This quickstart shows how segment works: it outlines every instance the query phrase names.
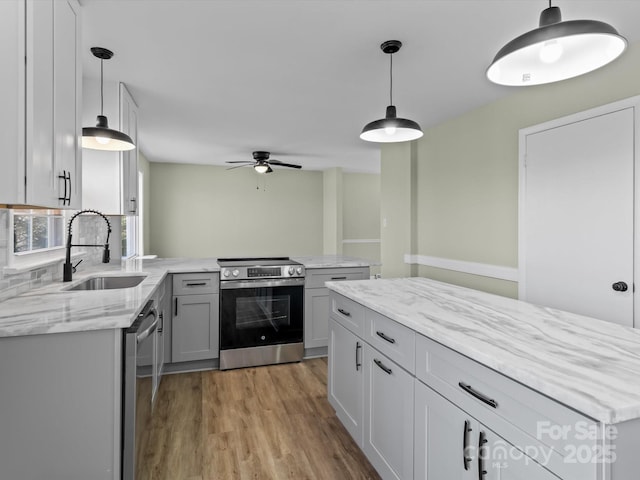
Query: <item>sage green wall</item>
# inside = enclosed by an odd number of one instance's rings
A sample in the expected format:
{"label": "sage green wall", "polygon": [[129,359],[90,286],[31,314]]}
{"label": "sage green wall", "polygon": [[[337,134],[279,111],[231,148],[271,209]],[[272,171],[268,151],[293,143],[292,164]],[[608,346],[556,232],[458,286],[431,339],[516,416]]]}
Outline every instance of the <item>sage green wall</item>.
{"label": "sage green wall", "polygon": [[142,152],[138,151],[138,171],[142,173],[143,177],[143,190],[142,194],[143,198],[143,223],[142,227],[143,233],[143,255],[151,252],[151,244],[150,242],[151,234],[150,224],[151,220],[150,216],[151,206],[150,177],[151,179],[150,168],[150,163]]}
{"label": "sage green wall", "polygon": [[324,205],[323,216],[323,248],[322,252],[325,254],[342,254],[343,222],[343,173],[341,168],[330,168],[322,172],[323,180],[323,201]]}
{"label": "sage green wall", "polygon": [[192,257],[196,258],[252,255],[314,255],[323,251],[323,172],[291,171],[281,168],[271,175],[259,176],[250,168],[241,168],[230,171],[224,167],[160,163],[151,163],[151,224],[150,252],[163,257]]}
{"label": "sage green wall", "polygon": [[[342,244],[342,254],[368,259],[380,264],[380,174],[352,173],[343,173],[342,185],[343,189],[342,230],[343,240],[373,240],[366,243],[351,243],[347,242]],[[370,269],[372,276],[380,272],[380,266],[375,266]]]}
{"label": "sage green wall", "polygon": [[[417,215],[411,225],[417,233],[417,249],[402,252],[513,267],[517,267],[518,153],[518,129],[640,94],[640,45],[635,44],[618,60],[605,68],[577,78],[554,84],[517,89],[502,99],[425,130],[425,136],[415,143],[417,162]],[[399,210],[407,208],[406,189],[411,185],[406,178],[399,179],[406,171],[405,163],[411,160],[410,148],[402,144],[382,147],[382,216],[393,214],[403,219],[408,214]],[[517,283],[479,277],[421,266],[417,274],[514,297],[517,293]],[[383,224],[382,256],[385,270],[400,273],[409,271],[400,260],[402,239],[393,238],[389,241]],[[411,235],[410,228],[403,224],[400,233]],[[400,173],[390,167],[395,163],[402,166]]]}

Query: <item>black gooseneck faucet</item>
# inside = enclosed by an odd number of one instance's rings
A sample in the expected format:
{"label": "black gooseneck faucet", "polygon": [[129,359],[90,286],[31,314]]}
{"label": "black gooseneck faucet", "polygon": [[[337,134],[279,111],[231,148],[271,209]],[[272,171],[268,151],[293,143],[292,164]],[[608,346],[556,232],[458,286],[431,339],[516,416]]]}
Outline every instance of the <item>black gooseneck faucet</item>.
{"label": "black gooseneck faucet", "polygon": [[[70,220],[68,226],[68,231],[66,247],[66,258],[63,267],[63,282],[67,282],[72,281],[72,275],[75,269],[71,262],[71,247],[104,247],[102,262],[105,263],[109,263],[110,259],[109,242],[109,238],[112,230],[108,218],[100,212],[95,210],[88,209],[86,210],[82,210],[73,215]],[[104,245],[94,245],[72,244],[72,223],[77,216],[85,213],[92,213],[101,216],[107,224],[107,236]]]}

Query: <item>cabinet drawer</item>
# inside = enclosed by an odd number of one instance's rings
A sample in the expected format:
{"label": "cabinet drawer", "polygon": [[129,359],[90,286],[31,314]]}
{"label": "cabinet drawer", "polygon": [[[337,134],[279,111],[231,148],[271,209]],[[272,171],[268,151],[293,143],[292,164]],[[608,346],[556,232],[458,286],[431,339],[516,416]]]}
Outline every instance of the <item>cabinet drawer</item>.
{"label": "cabinet drawer", "polygon": [[217,293],[219,288],[219,277],[217,273],[199,273],[177,274],[173,274],[173,295],[207,294],[213,293]]}
{"label": "cabinet drawer", "polygon": [[307,269],[305,276],[305,288],[321,288],[325,286],[325,282],[330,281],[360,280],[369,278],[369,268],[340,268],[338,269]]}
{"label": "cabinet drawer", "polygon": [[408,328],[391,319],[371,310],[367,309],[365,313],[365,336],[362,338],[382,353],[397,363],[410,373],[414,373],[415,369],[415,332]]}
{"label": "cabinet drawer", "polygon": [[346,328],[362,338],[364,335],[365,309],[363,306],[339,294],[332,292],[330,298],[330,316]]}
{"label": "cabinet drawer", "polygon": [[602,431],[597,422],[481,364],[421,335],[416,335],[416,377],[486,425],[491,425],[492,430],[509,442],[524,450],[547,468],[562,478],[578,478],[586,480],[595,480],[597,476],[597,465],[593,462],[607,458],[596,438],[602,438]]}

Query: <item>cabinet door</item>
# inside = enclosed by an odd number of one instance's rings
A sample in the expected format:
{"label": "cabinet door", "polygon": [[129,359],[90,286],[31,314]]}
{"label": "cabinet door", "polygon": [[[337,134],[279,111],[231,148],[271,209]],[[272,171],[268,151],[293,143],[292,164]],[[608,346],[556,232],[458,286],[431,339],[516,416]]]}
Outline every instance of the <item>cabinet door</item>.
{"label": "cabinet door", "polygon": [[[480,431],[476,440],[484,445],[479,450],[482,457],[477,467],[484,473],[478,477],[484,480],[558,480],[558,477],[496,434],[480,423]],[[550,453],[548,448],[542,450],[537,448],[529,452],[544,462],[544,455]],[[476,448],[480,447],[479,443]]]}
{"label": "cabinet door", "polygon": [[25,112],[24,106],[25,90],[25,67],[24,63],[25,53],[25,6],[22,0],[5,0],[0,2],[0,60],[2,64],[0,71],[0,90],[3,94],[0,112],[0,146],[3,152],[2,173],[0,177],[0,204],[8,204],[23,203],[25,198],[24,185],[24,165],[25,151],[24,132]]}
{"label": "cabinet door", "polygon": [[415,480],[446,480],[478,479],[476,459],[474,452],[474,440],[478,434],[478,423],[463,411],[431,389],[415,379],[415,433],[414,454]]}
{"label": "cabinet door", "polygon": [[305,289],[304,338],[304,348],[325,347],[328,345],[328,329],[329,307],[329,290],[326,288],[315,288],[311,289]]}
{"label": "cabinet door", "polygon": [[[54,4],[54,42],[53,97],[54,125],[53,123],[54,159],[56,176],[68,174],[67,187],[67,200],[63,206],[81,209],[82,182],[82,166],[80,149],[81,97],[81,70],[79,62],[80,54],[80,21],[79,6],[75,1],[63,0],[56,0]],[[64,195],[65,186],[63,184],[62,191],[57,193],[60,198]]]}
{"label": "cabinet door", "polygon": [[[127,215],[138,215],[138,163],[137,159],[138,151],[137,147],[132,150],[121,152],[122,172],[122,214]],[[120,82],[119,87],[120,115],[120,127],[122,132],[130,136],[136,146],[137,144],[138,107],[124,84]]]}
{"label": "cabinet door", "polygon": [[414,381],[412,376],[395,363],[372,347],[365,343],[364,350],[365,401],[364,434],[363,451],[383,479],[413,479],[414,391]]}
{"label": "cabinet door", "polygon": [[208,295],[187,295],[174,297],[174,313],[172,321],[172,361],[177,362],[217,358],[219,354],[219,315],[218,308],[219,302],[218,293]]}
{"label": "cabinet door", "polygon": [[328,388],[328,398],[339,419],[356,442],[358,446],[362,447],[363,437],[363,402],[364,380],[362,364],[362,354],[363,342],[351,332],[331,318],[329,324]]}

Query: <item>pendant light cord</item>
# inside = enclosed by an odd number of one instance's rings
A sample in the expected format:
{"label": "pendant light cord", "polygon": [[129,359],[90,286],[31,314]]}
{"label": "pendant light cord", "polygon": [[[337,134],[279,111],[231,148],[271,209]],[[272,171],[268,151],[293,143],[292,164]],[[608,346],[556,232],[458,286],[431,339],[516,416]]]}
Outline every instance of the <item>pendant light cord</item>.
{"label": "pendant light cord", "polygon": [[103,88],[103,65],[104,59],[101,59],[101,83],[100,87],[101,97],[101,108],[100,113],[101,111],[101,117],[103,114],[103,105],[104,101]]}
{"label": "pendant light cord", "polygon": [[393,68],[393,54],[390,54],[390,105],[393,105],[392,93],[393,91],[393,74],[392,76]]}

